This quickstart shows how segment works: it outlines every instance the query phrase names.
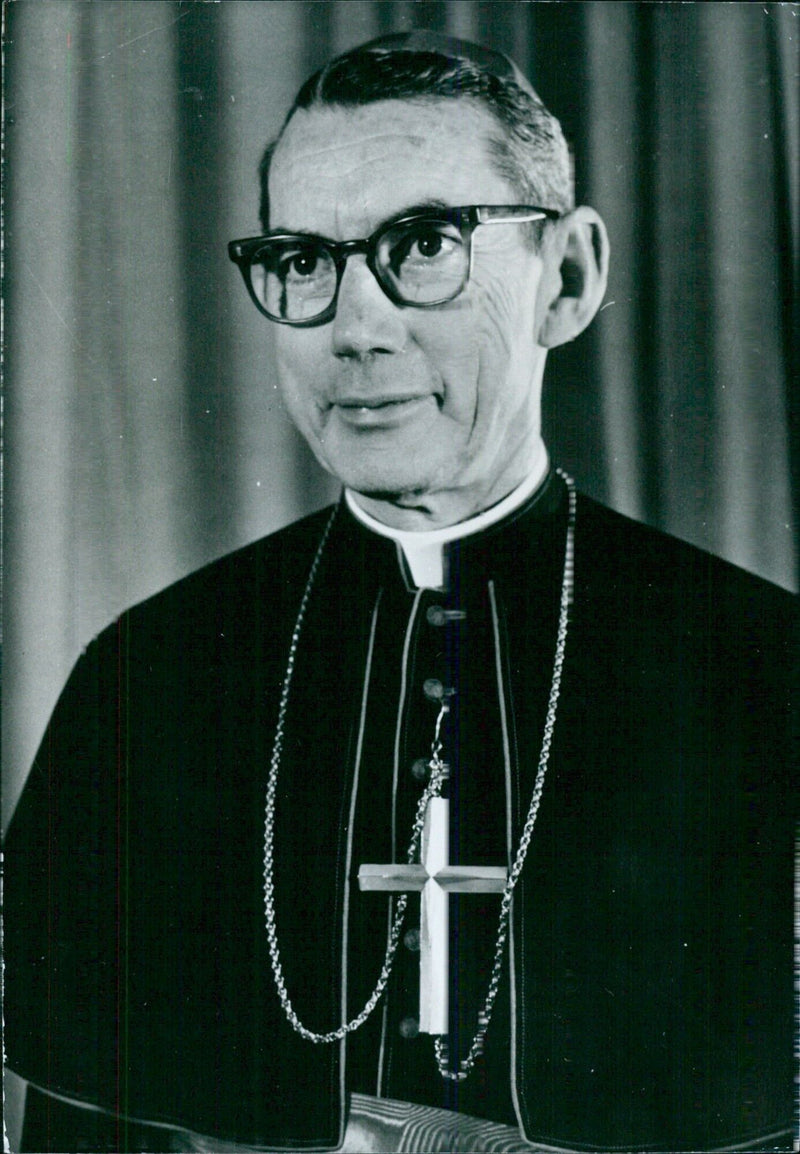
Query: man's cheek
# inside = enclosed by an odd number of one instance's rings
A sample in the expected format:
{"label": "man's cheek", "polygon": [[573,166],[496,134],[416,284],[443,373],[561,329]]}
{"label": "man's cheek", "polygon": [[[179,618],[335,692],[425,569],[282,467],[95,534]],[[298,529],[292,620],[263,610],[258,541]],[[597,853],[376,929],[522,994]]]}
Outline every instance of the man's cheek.
{"label": "man's cheek", "polygon": [[325,383],[324,368],[317,358],[300,354],[295,350],[290,350],[284,353],[279,352],[277,357],[278,377],[281,392],[289,409],[293,413],[299,410],[310,408],[318,398],[314,394],[323,392]]}
{"label": "man's cheek", "polygon": [[474,328],[462,334],[449,346],[447,358],[441,364],[441,373],[444,384],[444,410],[454,416],[469,419],[463,415],[473,412],[481,362],[480,343]]}
{"label": "man's cheek", "polygon": [[486,281],[476,277],[473,313],[474,322],[473,326],[474,338],[480,347],[482,358],[502,362],[511,355],[511,347],[520,324],[524,324],[525,318],[520,316],[519,302],[520,298],[518,287],[510,277],[503,281],[496,278]]}
{"label": "man's cheek", "polygon": [[307,437],[313,434],[320,422],[320,410],[306,389],[302,388],[296,378],[290,375],[282,375],[280,379],[280,386],[279,391],[285,409],[291,420],[303,435]]}
{"label": "man's cheek", "polygon": [[493,374],[503,374],[512,354],[512,331],[501,311],[492,311],[488,309],[476,320],[473,338],[479,353],[480,362],[484,369],[490,367]]}

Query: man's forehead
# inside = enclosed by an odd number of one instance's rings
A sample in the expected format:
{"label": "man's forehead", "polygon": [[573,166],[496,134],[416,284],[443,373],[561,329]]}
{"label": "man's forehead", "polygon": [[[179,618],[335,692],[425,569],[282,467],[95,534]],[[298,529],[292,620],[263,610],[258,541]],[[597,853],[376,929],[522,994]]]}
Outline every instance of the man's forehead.
{"label": "man's forehead", "polygon": [[421,101],[388,100],[357,107],[318,106],[296,112],[274,154],[270,174],[271,227],[315,227],[297,219],[284,219],[289,212],[294,217],[305,208],[320,210],[324,205],[355,210],[361,203],[369,214],[369,198],[378,200],[373,209],[389,213],[426,198],[447,197],[450,187],[463,203],[473,202],[472,189],[508,195],[510,191],[492,166],[488,139],[498,129],[491,115],[472,100],[438,99]]}

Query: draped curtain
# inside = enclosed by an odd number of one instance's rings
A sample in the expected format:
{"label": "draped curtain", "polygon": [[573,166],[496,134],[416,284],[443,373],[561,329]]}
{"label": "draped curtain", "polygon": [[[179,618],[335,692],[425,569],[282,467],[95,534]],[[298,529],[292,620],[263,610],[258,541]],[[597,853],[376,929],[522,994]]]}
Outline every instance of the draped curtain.
{"label": "draped curtain", "polygon": [[595,205],[609,224],[613,256],[608,297],[589,334],[551,355],[546,376],[546,429],[554,457],[574,473],[583,491],[790,587],[795,582],[792,485],[797,469],[797,337],[798,11],[797,5],[473,2],[230,0],[220,4],[143,0],[15,0],[6,6],[5,477],[5,814],[7,818],[58,692],[82,646],[120,611],[187,572],[327,502],[336,493],[288,423],[277,395],[270,326],[254,310],[225,251],[226,240],[258,231],[256,164],[302,80],[333,53],[384,32],[422,26],[477,39],[513,55],[563,124],[574,149],[579,200]]}

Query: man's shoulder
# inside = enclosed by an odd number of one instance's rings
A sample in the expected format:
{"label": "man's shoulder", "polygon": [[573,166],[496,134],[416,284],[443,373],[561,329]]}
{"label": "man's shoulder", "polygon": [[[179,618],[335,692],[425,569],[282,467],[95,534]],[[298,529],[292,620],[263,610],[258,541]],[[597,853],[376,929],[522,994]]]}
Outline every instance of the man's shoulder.
{"label": "man's shoulder", "polygon": [[197,615],[205,617],[236,609],[246,614],[248,605],[275,610],[285,602],[295,607],[304,587],[313,560],[334,507],[328,506],[205,564],[126,610],[118,620],[138,626],[149,620],[178,618],[185,622]]}
{"label": "man's shoulder", "polygon": [[233,551],[216,558],[178,580],[141,605],[150,604],[162,597],[191,596],[204,587],[237,586],[244,582],[267,582],[284,584],[302,574],[304,580],[335,506],[327,506]]}
{"label": "man's shoulder", "polygon": [[723,695],[725,686],[740,696],[747,691],[751,698],[780,694],[782,701],[797,683],[797,597],[786,590],[692,544],[635,521],[586,498],[579,502],[576,532],[573,634],[591,655],[592,677],[601,680],[622,669],[655,685],[667,678],[678,689],[694,680],[696,695],[705,694],[712,683]]}
{"label": "man's shoulder", "polygon": [[242,668],[256,656],[265,663],[285,653],[312,563],[333,510],[328,506],[198,568],[122,611],[86,645],[72,672],[70,682],[80,675],[94,677],[116,667],[124,654],[125,669],[133,671],[141,667],[194,679],[217,666],[226,653],[228,662],[239,662]]}
{"label": "man's shoulder", "polygon": [[52,717],[47,740],[58,740],[67,751],[85,739],[77,719],[90,717],[89,731],[100,742],[104,725],[115,726],[120,707],[139,718],[137,724],[163,738],[170,712],[185,726],[189,716],[196,731],[204,727],[203,713],[211,715],[217,701],[226,700],[229,712],[240,721],[258,698],[280,683],[297,614],[313,560],[332,512],[328,507],[207,564],[124,611],[87,644],[71,672]]}
{"label": "man's shoulder", "polygon": [[682,603],[687,613],[694,604],[704,613],[712,615],[739,608],[761,606],[765,610],[791,617],[796,614],[797,598],[792,592],[688,541],[625,515],[581,494],[579,500],[578,547],[602,580],[632,596],[639,589],[651,598],[659,597]]}

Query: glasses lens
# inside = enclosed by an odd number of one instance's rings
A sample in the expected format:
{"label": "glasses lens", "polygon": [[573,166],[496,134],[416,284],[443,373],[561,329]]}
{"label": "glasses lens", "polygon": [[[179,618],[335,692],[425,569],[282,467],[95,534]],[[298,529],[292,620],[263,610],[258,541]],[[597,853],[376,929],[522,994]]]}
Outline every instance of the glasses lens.
{"label": "glasses lens", "polygon": [[379,274],[399,298],[411,304],[434,304],[450,300],[460,292],[467,280],[469,269],[469,252],[458,226],[446,220],[432,219],[421,219],[392,226],[383,234],[377,246],[376,263]]}
{"label": "glasses lens", "polygon": [[327,249],[316,241],[307,242],[302,238],[267,240],[254,256],[250,272],[254,292],[265,311],[274,319],[286,321],[307,321],[323,313],[330,305],[336,295],[337,277],[335,263]]}

